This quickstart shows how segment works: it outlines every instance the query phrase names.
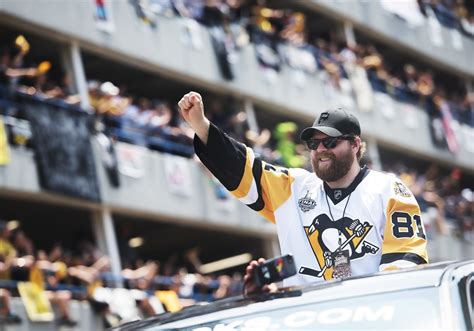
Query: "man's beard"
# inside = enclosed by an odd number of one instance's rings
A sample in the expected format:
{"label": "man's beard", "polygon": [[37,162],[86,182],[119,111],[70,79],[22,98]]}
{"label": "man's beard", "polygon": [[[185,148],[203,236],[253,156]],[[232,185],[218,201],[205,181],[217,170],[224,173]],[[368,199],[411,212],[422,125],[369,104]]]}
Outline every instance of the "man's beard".
{"label": "man's beard", "polygon": [[[319,153],[316,158],[312,158],[312,163],[313,169],[317,176],[322,180],[326,182],[332,182],[337,181],[344,177],[349,171],[354,161],[354,158],[352,154],[350,148],[343,154],[337,158],[331,151]],[[329,158],[331,163],[329,167],[319,168],[319,157]]]}

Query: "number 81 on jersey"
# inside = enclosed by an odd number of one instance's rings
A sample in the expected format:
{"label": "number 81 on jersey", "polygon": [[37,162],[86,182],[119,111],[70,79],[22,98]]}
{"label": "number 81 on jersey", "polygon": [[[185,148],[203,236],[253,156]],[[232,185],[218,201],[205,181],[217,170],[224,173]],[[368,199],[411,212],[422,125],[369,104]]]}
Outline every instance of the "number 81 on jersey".
{"label": "number 81 on jersey", "polygon": [[[426,240],[426,236],[424,232],[424,229],[422,224],[420,215],[413,215],[413,217],[409,214],[405,212],[395,212],[391,215],[392,229],[393,235],[397,238],[413,238],[416,229],[416,236]],[[412,224],[415,223],[415,226]]]}

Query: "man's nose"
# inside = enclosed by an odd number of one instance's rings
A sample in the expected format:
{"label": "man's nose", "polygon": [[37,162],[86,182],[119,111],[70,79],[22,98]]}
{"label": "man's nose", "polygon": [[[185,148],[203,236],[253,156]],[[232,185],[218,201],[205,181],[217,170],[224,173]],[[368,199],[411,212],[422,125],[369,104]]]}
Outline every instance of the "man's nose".
{"label": "man's nose", "polygon": [[322,142],[320,142],[316,150],[316,152],[320,153],[321,152],[327,151],[329,149],[327,148],[326,148]]}

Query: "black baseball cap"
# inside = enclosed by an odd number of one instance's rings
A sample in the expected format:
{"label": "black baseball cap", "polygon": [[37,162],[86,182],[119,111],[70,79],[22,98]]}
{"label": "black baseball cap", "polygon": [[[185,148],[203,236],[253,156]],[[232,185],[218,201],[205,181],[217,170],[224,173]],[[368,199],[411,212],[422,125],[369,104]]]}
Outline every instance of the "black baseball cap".
{"label": "black baseball cap", "polygon": [[336,108],[338,109],[333,109],[322,112],[314,122],[312,127],[305,128],[301,133],[300,138],[305,141],[313,137],[315,131],[319,131],[331,137],[338,137],[344,135],[360,136],[361,131],[359,122],[357,118],[342,108]]}

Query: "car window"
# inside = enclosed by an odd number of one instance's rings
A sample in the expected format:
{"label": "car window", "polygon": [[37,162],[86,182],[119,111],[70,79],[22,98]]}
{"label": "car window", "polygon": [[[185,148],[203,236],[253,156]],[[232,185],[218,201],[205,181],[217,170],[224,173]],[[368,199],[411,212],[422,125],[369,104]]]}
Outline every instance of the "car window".
{"label": "car window", "polygon": [[201,321],[195,318],[171,323],[148,329],[153,330],[168,329],[201,331],[234,330],[306,330],[310,329],[325,330],[345,330],[350,329],[371,330],[436,330],[441,328],[439,298],[437,289],[433,288],[420,289],[336,300],[288,307],[266,311],[257,311],[237,317],[230,310],[212,314],[212,320],[207,321],[205,316],[200,317]]}

